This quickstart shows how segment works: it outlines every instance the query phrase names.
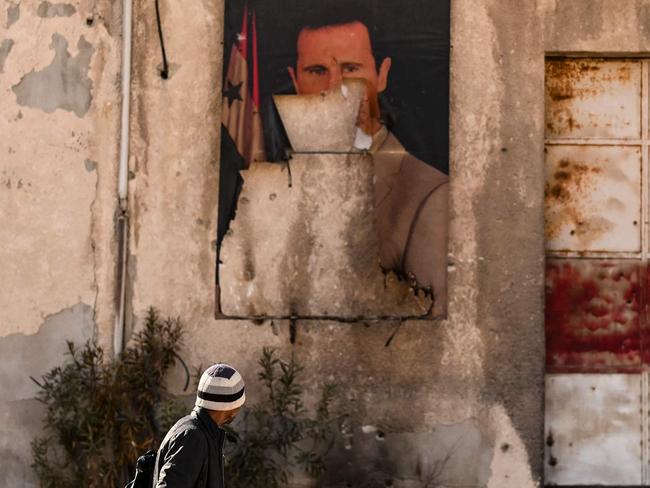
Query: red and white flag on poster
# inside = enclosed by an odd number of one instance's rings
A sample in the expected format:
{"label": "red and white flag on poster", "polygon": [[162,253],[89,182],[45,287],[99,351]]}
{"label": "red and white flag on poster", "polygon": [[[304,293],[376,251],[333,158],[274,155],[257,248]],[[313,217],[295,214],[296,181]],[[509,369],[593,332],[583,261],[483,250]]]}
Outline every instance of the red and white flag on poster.
{"label": "red and white flag on poster", "polygon": [[[256,21],[255,10],[252,11],[250,39],[248,33],[249,21],[248,8],[244,8],[242,27],[232,48],[226,77],[223,89],[222,112],[222,123],[243,159],[246,169],[253,162],[266,161],[261,117],[259,112],[260,99]],[[249,47],[251,60],[253,65],[249,65]]]}

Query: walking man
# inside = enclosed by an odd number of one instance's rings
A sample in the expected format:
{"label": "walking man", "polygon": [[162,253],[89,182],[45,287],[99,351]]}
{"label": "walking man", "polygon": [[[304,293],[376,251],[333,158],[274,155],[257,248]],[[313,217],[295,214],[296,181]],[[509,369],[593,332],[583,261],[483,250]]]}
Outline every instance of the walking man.
{"label": "walking man", "polygon": [[191,414],[179,420],[166,435],[157,454],[154,475],[154,488],[224,488],[224,461],[223,450],[225,439],[225,432],[221,427],[234,419],[245,401],[244,382],[242,377],[236,369],[226,364],[214,364],[202,374],[199,384],[195,406]]}

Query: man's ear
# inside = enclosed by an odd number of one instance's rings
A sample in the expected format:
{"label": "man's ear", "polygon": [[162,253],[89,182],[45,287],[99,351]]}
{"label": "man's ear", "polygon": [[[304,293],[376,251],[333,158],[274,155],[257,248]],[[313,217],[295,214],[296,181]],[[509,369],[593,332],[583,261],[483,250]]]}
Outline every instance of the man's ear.
{"label": "man's ear", "polygon": [[297,79],[295,71],[293,67],[289,66],[287,69],[292,80],[296,94],[299,94]]}
{"label": "man's ear", "polygon": [[391,58],[385,58],[382,62],[379,69],[377,91],[382,93],[387,87],[388,76],[392,63]]}

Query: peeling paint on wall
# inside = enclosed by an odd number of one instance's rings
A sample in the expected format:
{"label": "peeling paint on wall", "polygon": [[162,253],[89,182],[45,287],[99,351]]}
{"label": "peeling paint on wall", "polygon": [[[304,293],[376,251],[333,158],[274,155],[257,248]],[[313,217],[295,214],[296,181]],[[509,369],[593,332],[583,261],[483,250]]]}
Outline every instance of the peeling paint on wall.
{"label": "peeling paint on wall", "polygon": [[4,39],[0,45],[0,73],[4,73],[4,65],[7,58],[13,47],[14,43],[13,39]]}
{"label": "peeling paint on wall", "polygon": [[42,18],[65,17],[70,17],[76,12],[76,8],[72,4],[61,3],[53,4],[47,1],[42,1],[37,9],[37,15]]}
{"label": "peeling paint on wall", "polygon": [[20,14],[20,4],[18,3],[16,4],[10,4],[7,10],[7,20],[6,24],[7,30],[15,23],[19,20]]}
{"label": "peeling paint on wall", "polygon": [[[106,1],[80,2],[68,0],[4,0],[0,5],[0,105],[4,109],[0,124],[0,212],[2,224],[0,281],[12,284],[3,291],[0,321],[0,357],[4,361],[0,373],[0,488],[35,488],[39,486],[31,467],[32,457],[30,441],[42,432],[43,405],[35,399],[38,388],[28,377],[38,378],[66,360],[66,338],[81,346],[96,335],[105,350],[110,350],[110,338],[106,340],[113,323],[113,262],[112,230],[119,145],[121,36],[111,38],[107,29],[121,32],[122,9],[119,3]],[[89,15],[95,15],[95,26],[86,23]]]}
{"label": "peeling paint on wall", "polygon": [[18,84],[14,85],[12,89],[16,95],[18,104],[42,110],[50,114],[58,109],[74,112],[77,116],[82,117],[88,112],[92,101],[92,89],[93,83],[88,75],[91,59],[95,49],[82,35],[77,43],[78,54],[72,57],[68,50],[68,42],[62,35],[54,33],[52,37],[52,43],[50,47],[55,51],[54,59],[50,65],[39,71],[33,71],[25,75]]}
{"label": "peeling paint on wall", "polygon": [[86,171],[91,172],[96,170],[97,168],[97,162],[89,159],[84,160],[84,164]]}
{"label": "peeling paint on wall", "polygon": [[638,262],[629,260],[548,259],[547,264],[546,309],[546,352],[547,372],[575,372],[579,373],[596,372],[606,373],[617,372],[641,372],[643,360],[647,354],[642,325],[646,321],[643,314],[646,283],[645,277],[645,267]]}
{"label": "peeling paint on wall", "polygon": [[0,356],[3,362],[3,366],[0,370],[0,401],[15,401],[25,399],[34,398],[38,387],[30,380],[30,376],[38,378],[54,367],[60,365],[64,360],[66,350],[66,339],[80,345],[93,338],[95,330],[95,326],[92,307],[85,304],[79,304],[49,316],[35,335],[13,334],[0,339]]}

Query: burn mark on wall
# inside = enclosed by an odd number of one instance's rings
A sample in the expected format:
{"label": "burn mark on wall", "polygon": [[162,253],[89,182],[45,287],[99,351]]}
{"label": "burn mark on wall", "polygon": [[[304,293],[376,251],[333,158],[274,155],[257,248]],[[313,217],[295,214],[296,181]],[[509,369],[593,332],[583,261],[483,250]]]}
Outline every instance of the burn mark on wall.
{"label": "burn mark on wall", "polygon": [[78,54],[72,57],[68,50],[68,42],[61,34],[53,34],[50,47],[54,50],[55,54],[51,64],[40,71],[33,71],[25,75],[18,84],[14,85],[12,89],[16,95],[18,104],[42,110],[50,114],[58,109],[74,112],[77,116],[83,117],[91,107],[93,82],[88,75],[91,59],[94,52],[94,47],[82,35],[77,44]]}
{"label": "burn mark on wall", "polygon": [[309,261],[315,247],[315,239],[310,224],[310,216],[314,210],[308,201],[303,200],[297,205],[295,218],[288,228],[287,251],[282,258],[281,269],[292,270],[305,270],[305,272],[292,273],[290,279],[281,288],[281,300],[288,305],[287,309],[288,315],[298,315],[309,307],[309,299],[312,289],[309,277],[306,271],[309,267]]}
{"label": "burn mark on wall", "polygon": [[75,5],[64,3],[59,3],[53,4],[48,1],[44,1],[39,4],[37,11],[37,15],[42,18],[65,17],[69,17],[73,15],[76,11]]}
{"label": "burn mark on wall", "polygon": [[[482,434],[473,421],[469,420],[458,424],[436,427],[428,432],[389,432],[374,426],[362,426],[341,434],[328,457],[325,486],[350,486],[361,487],[392,486],[397,483],[401,486],[425,487],[448,486],[486,486],[490,477],[490,464],[494,454],[494,448],[489,440]],[[473,460],[470,467],[467,462],[468,457]]]}

